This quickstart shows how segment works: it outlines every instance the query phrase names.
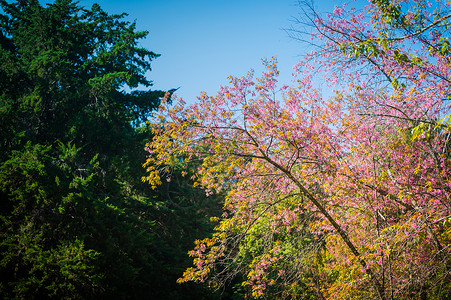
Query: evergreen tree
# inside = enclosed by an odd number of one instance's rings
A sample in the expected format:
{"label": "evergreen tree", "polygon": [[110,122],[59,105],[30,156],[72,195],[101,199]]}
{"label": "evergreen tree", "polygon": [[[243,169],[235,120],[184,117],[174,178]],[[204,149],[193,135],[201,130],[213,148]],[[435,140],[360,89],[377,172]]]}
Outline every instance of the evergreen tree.
{"label": "evergreen tree", "polygon": [[[191,237],[211,229],[204,216],[213,211],[218,198],[207,198],[186,184],[186,179],[155,191],[141,181],[142,163],[145,159],[144,143],[151,135],[145,123],[151,111],[157,107],[164,92],[150,90],[152,82],[145,76],[157,54],[138,46],[138,41],[146,37],[147,32],[137,31],[135,24],[124,20],[125,14],[109,15],[96,4],[89,9],[82,8],[70,0],[58,0],[44,7],[36,0],[21,0],[10,3],[0,0],[0,89],[0,298],[36,299],[41,298],[70,299],[131,298],[137,299],[174,297],[203,294],[200,290],[175,287],[175,280],[186,265],[186,252],[192,245]],[[160,287],[171,289],[170,293],[156,290]],[[190,193],[195,193],[198,200],[192,202]],[[146,90],[128,92],[139,86]]]}

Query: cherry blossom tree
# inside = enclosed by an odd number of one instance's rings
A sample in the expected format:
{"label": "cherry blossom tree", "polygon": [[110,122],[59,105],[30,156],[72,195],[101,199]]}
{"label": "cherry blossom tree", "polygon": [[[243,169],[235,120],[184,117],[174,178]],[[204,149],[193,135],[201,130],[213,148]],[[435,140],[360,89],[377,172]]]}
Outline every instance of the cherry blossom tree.
{"label": "cherry blossom tree", "polygon": [[[450,187],[451,183],[449,105],[449,89],[448,20],[447,5],[438,2],[372,1],[361,12],[345,4],[323,18],[312,10],[307,16],[315,30],[312,37],[319,47],[296,66],[297,76],[293,86],[278,86],[276,59],[264,60],[265,70],[260,78],[254,78],[253,70],[241,78],[229,77],[230,85],[221,88],[215,96],[201,95],[196,103],[188,106],[179,98],[162,103],[153,126],[154,138],[148,145],[149,157],[145,165],[149,174],[144,180],[155,186],[170,176],[172,167],[186,167],[192,161],[197,161],[199,168],[188,175],[208,193],[227,192],[223,214],[212,237],[198,241],[190,254],[194,259],[194,266],[186,271],[180,281],[207,281],[214,286],[223,284],[241,274],[244,285],[253,297],[325,299],[429,299],[444,298],[451,293],[450,257],[451,229]],[[319,69],[336,89],[331,97],[323,98],[314,84]]]}

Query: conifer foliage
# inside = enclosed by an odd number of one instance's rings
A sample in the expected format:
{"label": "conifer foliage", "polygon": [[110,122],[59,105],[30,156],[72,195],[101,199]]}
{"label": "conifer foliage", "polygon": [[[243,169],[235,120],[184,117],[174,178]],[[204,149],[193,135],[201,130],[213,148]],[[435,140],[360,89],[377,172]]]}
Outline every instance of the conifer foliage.
{"label": "conifer foliage", "polygon": [[[148,32],[137,31],[135,24],[124,20],[125,14],[109,15],[96,4],[87,10],[71,0],[62,0],[43,6],[36,0],[1,1],[0,6],[0,282],[0,299],[118,299],[179,298],[183,295],[195,295],[196,289],[177,291],[175,280],[186,260],[184,255],[193,239],[182,239],[190,234],[203,235],[209,223],[196,218],[215,206],[213,200],[199,207],[205,197],[182,182],[176,181],[155,192],[141,181],[142,163],[145,159],[144,143],[151,137],[145,123],[150,112],[157,107],[164,92],[150,90],[152,83],[145,73],[151,70],[151,63],[158,55],[139,46],[138,42],[146,36]],[[184,210],[175,211],[175,207],[183,204]],[[128,92],[136,86],[144,90]],[[192,203],[190,196],[200,200]]]}

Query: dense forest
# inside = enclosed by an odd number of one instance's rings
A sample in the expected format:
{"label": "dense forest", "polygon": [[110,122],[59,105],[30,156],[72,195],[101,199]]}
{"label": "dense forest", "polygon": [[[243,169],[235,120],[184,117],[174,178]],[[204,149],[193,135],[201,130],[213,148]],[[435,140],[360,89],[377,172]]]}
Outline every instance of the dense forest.
{"label": "dense forest", "polygon": [[[57,0],[43,7],[38,0],[0,1],[0,299],[253,299],[451,299],[451,108],[450,3],[446,1],[371,0],[358,9],[344,3],[323,16],[309,1],[299,2],[299,20],[287,33],[315,49],[299,61],[293,83],[278,84],[277,58],[263,59],[264,71],[257,77],[252,70],[243,77],[229,76],[229,85],[222,87],[214,97],[204,93],[188,105],[171,91],[152,90],[151,63],[160,55],[138,45],[149,33],[136,30],[136,23],[126,21],[126,14],[110,15],[97,4],[85,9],[73,0]],[[332,95],[323,95],[319,86],[328,85]]]}
{"label": "dense forest", "polygon": [[[189,264],[187,253],[196,238],[208,235],[213,229],[208,217],[218,215],[223,195],[206,197],[205,193],[174,171],[173,180],[154,190],[141,180],[145,170],[141,167],[146,158],[144,147],[152,132],[146,122],[150,112],[157,108],[166,91],[151,90],[152,83],[145,75],[151,68],[151,61],[160,55],[139,47],[139,40],[145,38],[148,32],[137,32],[134,23],[124,21],[124,15],[109,15],[96,4],[89,9],[82,9],[73,1],[59,0],[49,6],[41,6],[38,0],[0,2],[3,11],[0,18],[0,299],[213,299],[215,294],[197,285],[179,285],[175,281]],[[136,90],[139,85],[145,89]]]}

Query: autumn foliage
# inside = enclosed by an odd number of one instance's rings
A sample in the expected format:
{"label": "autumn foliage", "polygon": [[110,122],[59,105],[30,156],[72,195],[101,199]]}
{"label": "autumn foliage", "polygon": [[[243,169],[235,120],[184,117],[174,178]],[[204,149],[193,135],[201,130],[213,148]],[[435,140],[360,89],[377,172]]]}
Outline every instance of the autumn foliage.
{"label": "autumn foliage", "polygon": [[[343,299],[447,299],[451,293],[451,214],[450,91],[449,19],[451,15],[446,2],[373,0],[360,10],[347,5],[338,7],[330,14],[322,16],[306,7],[303,22],[313,27],[312,41],[319,49],[309,54],[296,67],[296,77],[292,86],[278,86],[276,59],[264,61],[265,71],[256,79],[252,70],[242,78],[230,77],[230,84],[221,88],[215,96],[201,95],[196,103],[187,106],[182,99],[174,98],[162,104],[153,125],[154,138],[147,146],[150,154],[146,164],[148,175],[144,179],[154,186],[169,178],[174,167],[186,168],[195,161],[200,167],[187,174],[208,193],[227,192],[223,213],[212,237],[198,241],[190,254],[194,259],[194,266],[186,271],[178,281],[206,281],[213,286],[219,286],[239,276],[245,289],[255,298]],[[334,92],[326,98],[316,89],[320,72]]]}

